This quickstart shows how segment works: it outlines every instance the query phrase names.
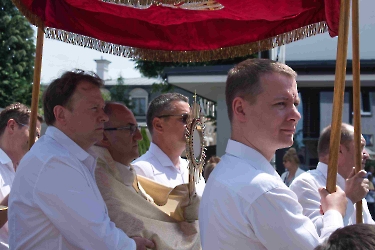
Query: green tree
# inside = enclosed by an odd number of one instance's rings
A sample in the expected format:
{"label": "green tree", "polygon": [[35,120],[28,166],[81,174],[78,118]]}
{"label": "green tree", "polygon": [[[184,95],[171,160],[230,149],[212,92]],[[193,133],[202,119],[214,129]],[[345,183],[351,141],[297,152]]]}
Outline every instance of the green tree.
{"label": "green tree", "polygon": [[176,62],[159,62],[139,60],[133,60],[136,64],[135,69],[138,69],[141,74],[145,77],[149,77],[149,78],[153,77],[161,79],[159,83],[154,83],[152,87],[152,92],[159,92],[164,93],[173,91],[173,86],[167,83],[166,79],[163,79],[164,69],[170,67],[183,67],[204,66],[221,65],[236,64],[246,59],[256,57],[256,55],[251,55],[244,57],[230,58],[230,59],[205,62],[188,63],[186,62],[182,63]]}
{"label": "green tree", "polygon": [[110,90],[111,98],[112,101],[116,101],[124,103],[130,110],[132,107],[131,103],[128,96],[126,94],[127,90],[127,86],[125,84],[125,80],[122,76],[121,73],[117,79],[117,85],[113,86]]}
{"label": "green tree", "polygon": [[138,142],[138,146],[139,154],[140,156],[147,152],[147,149],[148,151],[150,145],[150,141],[147,134],[146,129],[147,128],[143,127],[141,129],[142,138],[143,138],[142,140]]}
{"label": "green tree", "polygon": [[174,62],[159,62],[139,60],[133,60],[136,64],[135,69],[138,69],[143,76],[151,78],[152,77],[156,77],[162,79],[163,77],[163,73],[165,68],[170,67],[183,67],[202,66],[223,65],[236,64],[246,59],[256,57],[256,55],[248,55],[250,56],[243,57],[229,58],[229,59],[206,62],[187,63],[187,62],[182,63]]}
{"label": "green tree", "polygon": [[34,32],[31,26],[27,20],[17,9],[12,3],[11,0],[0,0],[0,107],[4,107],[17,101],[31,106],[32,88],[33,72],[35,47],[34,42]]}

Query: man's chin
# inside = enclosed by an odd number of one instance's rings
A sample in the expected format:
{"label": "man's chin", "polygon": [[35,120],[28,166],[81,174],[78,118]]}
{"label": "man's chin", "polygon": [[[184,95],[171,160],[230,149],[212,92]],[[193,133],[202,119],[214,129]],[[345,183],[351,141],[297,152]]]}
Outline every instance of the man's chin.
{"label": "man's chin", "polygon": [[289,139],[280,140],[279,143],[279,149],[291,147],[293,144],[293,138]]}

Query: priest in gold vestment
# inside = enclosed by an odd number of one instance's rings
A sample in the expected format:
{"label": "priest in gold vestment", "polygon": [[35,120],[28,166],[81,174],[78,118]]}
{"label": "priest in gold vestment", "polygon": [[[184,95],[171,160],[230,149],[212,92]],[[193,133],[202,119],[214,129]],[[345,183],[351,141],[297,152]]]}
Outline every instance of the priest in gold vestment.
{"label": "priest in gold vestment", "polygon": [[[138,141],[142,139],[135,117],[129,109],[122,104],[110,102],[105,107],[110,120],[105,124],[103,140],[92,148],[98,156],[97,165],[95,173],[97,184],[107,206],[109,214],[111,220],[130,237],[139,236],[152,240],[155,244],[155,249],[167,250],[171,249],[201,249],[198,224],[198,214],[199,198],[195,195],[189,195],[187,184],[177,186],[173,189],[156,183],[151,180],[137,176],[130,163],[138,156]],[[144,185],[143,189],[139,181]]]}

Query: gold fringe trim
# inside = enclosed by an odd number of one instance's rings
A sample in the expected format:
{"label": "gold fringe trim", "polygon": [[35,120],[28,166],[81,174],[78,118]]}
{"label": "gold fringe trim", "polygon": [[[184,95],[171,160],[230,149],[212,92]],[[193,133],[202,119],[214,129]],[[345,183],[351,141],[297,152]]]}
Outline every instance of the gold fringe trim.
{"label": "gold fringe trim", "polygon": [[171,51],[146,49],[124,46],[102,41],[97,39],[53,28],[45,28],[46,39],[47,38],[58,40],[71,44],[94,49],[101,52],[129,58],[152,61],[167,62],[202,62],[232,58],[245,56],[287,44],[318,34],[324,33],[328,31],[328,27],[325,21],[320,22],[296,29],[292,31],[252,43],[236,46],[226,47],[213,50],[195,51]]}
{"label": "gold fringe trim", "polygon": [[30,23],[38,27],[44,27],[44,23],[40,18],[40,17],[31,12],[20,0],[12,0],[13,3],[23,15],[27,18]]}

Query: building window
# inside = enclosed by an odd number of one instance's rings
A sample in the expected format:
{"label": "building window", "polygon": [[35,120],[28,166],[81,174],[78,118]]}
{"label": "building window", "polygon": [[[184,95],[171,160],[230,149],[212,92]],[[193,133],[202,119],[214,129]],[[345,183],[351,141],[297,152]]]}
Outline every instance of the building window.
{"label": "building window", "polygon": [[136,88],[132,90],[129,93],[131,101],[131,107],[133,112],[137,119],[139,118],[143,118],[142,119],[146,116],[148,103],[148,92],[141,88]]}
{"label": "building window", "polygon": [[368,91],[365,91],[361,92],[361,114],[362,116],[371,115],[371,102],[370,93]]}
{"label": "building window", "polygon": [[145,116],[146,114],[146,98],[144,97],[133,97],[132,100],[133,111],[135,116]]}

